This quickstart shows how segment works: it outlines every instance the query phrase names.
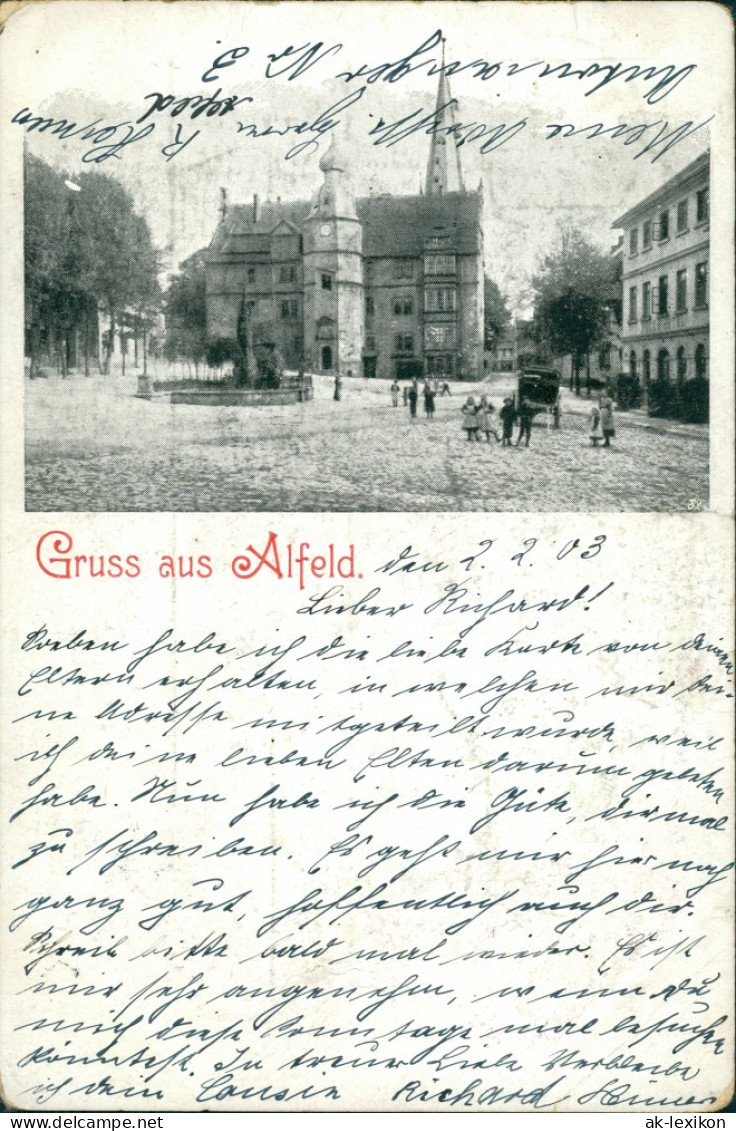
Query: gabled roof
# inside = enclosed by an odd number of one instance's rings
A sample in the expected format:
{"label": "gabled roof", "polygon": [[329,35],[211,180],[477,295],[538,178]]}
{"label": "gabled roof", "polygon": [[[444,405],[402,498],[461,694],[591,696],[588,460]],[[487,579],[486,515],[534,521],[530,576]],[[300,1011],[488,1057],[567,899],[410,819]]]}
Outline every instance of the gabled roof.
{"label": "gabled roof", "polygon": [[[356,202],[356,210],[363,229],[363,256],[368,257],[416,257],[421,255],[425,242],[434,235],[446,235],[451,249],[463,255],[480,252],[483,198],[481,192],[456,192],[435,196],[420,195],[402,196],[374,196],[359,198]],[[230,207],[224,220],[218,225],[209,248],[210,255],[243,255],[253,246],[252,237],[262,237],[257,242],[265,248],[272,232],[284,223],[297,232],[303,232],[305,222],[311,210],[311,201],[262,202],[255,220],[253,205],[235,205]]]}
{"label": "gabled roof", "polygon": [[298,233],[302,231],[303,223],[311,208],[311,201],[292,201],[264,202],[258,205],[258,218],[254,220],[254,204],[229,206],[226,216],[218,225],[208,250],[212,254],[243,254],[247,250],[244,237],[260,236],[267,237],[281,224],[286,223]]}
{"label": "gabled roof", "polygon": [[280,236],[287,235],[285,236],[301,235],[301,230],[295,224],[287,220],[281,219],[274,228],[271,234],[274,235]]}

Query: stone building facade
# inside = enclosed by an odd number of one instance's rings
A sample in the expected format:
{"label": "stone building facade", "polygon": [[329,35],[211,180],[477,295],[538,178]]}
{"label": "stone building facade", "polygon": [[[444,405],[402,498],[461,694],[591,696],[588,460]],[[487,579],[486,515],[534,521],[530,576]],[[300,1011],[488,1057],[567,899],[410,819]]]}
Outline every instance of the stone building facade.
{"label": "stone building facade", "polygon": [[[424,192],[406,197],[386,194],[355,198],[350,188],[349,163],[336,135],[320,162],[322,182],[312,201],[280,201],[228,206],[224,192],[221,218],[207,253],[207,309],[209,338],[238,338],[256,360],[270,350],[284,368],[336,375],[407,379],[418,375],[477,378],[483,371],[483,189],[465,191],[457,147],[448,152],[446,135],[432,134]],[[437,98],[438,113],[451,124],[454,114],[447,78],[441,74]]]}
{"label": "stone building facade", "polygon": [[[707,412],[707,392],[709,377],[709,155],[707,151],[642,201],[632,207],[614,222],[613,228],[624,229],[622,350],[624,368],[640,381],[651,410],[703,417]],[[691,406],[693,396],[699,403]]]}

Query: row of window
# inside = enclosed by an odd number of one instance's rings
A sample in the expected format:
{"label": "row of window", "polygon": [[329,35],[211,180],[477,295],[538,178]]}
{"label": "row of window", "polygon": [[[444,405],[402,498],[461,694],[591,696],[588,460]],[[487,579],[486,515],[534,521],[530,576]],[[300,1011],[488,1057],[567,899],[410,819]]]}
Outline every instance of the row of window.
{"label": "row of window", "polygon": [[[414,311],[414,305],[413,296],[409,295],[396,295],[391,301],[393,312],[395,316],[405,316],[412,315]],[[375,300],[373,296],[367,296],[365,302],[366,315],[369,317],[374,317],[376,308]]]}
{"label": "row of window", "polygon": [[[425,288],[424,303],[424,310],[431,312],[454,312],[456,308],[456,293],[454,288],[448,287],[437,287],[433,288]],[[391,301],[394,316],[411,316],[414,312],[414,301],[412,295],[396,295]],[[282,319],[291,319],[298,317],[298,309],[297,300],[285,300],[281,302]],[[367,317],[374,317],[376,308],[374,296],[367,296],[365,302],[365,309]],[[328,274],[322,274],[322,289],[329,291],[332,287],[332,276]]]}
{"label": "row of window", "polygon": [[[653,242],[662,242],[670,239],[670,209],[664,209],[658,213],[656,221],[646,220],[641,224],[641,250],[645,251],[651,248]],[[707,187],[695,193],[695,222],[698,224],[706,222],[709,218],[709,188]],[[682,234],[689,229],[689,199],[685,198],[676,205],[676,234]],[[629,254],[633,256],[639,253],[639,226],[629,230]]]}
{"label": "row of window", "polygon": [[[430,312],[456,312],[456,290],[451,287],[426,287],[424,293],[424,310]],[[393,312],[395,316],[403,316],[412,315],[414,311],[413,295],[396,295],[391,301]],[[374,317],[376,310],[375,297],[370,295],[366,297],[365,307],[367,317]]]}
{"label": "row of window", "polygon": [[[669,315],[672,297],[670,293],[669,278],[667,274],[659,276],[656,285],[647,280],[641,284],[641,309],[639,309],[639,286],[629,287],[628,320],[630,324],[651,319],[653,315],[661,317]],[[708,262],[702,262],[695,265],[694,286],[694,308],[705,308],[708,302]],[[688,268],[678,269],[675,275],[674,313],[684,313],[688,308]]]}
{"label": "row of window", "polygon": [[[680,346],[676,353],[676,377],[678,381],[685,381],[691,374],[690,363],[694,361],[694,376],[701,379],[707,378],[707,358],[705,346],[701,343],[697,345],[693,357],[687,355],[684,346]],[[651,352],[646,348],[641,355],[641,373],[639,373],[639,362],[636,351],[632,350],[629,355],[629,370],[632,377],[639,378],[646,384],[651,381]],[[658,351],[656,362],[656,372],[657,380],[669,382],[671,378],[670,369],[670,358],[669,351],[663,348]]]}
{"label": "row of window", "polygon": [[[456,258],[454,254],[443,253],[424,256],[424,273],[428,275],[439,275],[454,274],[456,269]],[[297,280],[297,266],[292,263],[278,266],[277,273],[277,280],[279,284],[294,284]],[[400,279],[414,279],[414,260],[394,260],[394,277]],[[332,290],[332,273],[321,273],[321,285],[323,289]],[[247,280],[250,285],[255,285],[258,275],[257,268],[251,265],[247,270]]]}
{"label": "row of window", "polygon": [[[278,269],[277,279],[280,284],[294,284],[297,280],[297,270],[296,265],[281,265]],[[247,268],[247,280],[250,285],[255,284],[257,276],[257,271],[256,267],[252,266]]]}
{"label": "row of window", "polygon": [[[456,344],[455,326],[452,324],[446,325],[428,325],[424,327],[425,349],[429,350],[454,349]],[[394,353],[413,353],[415,346],[415,335],[406,333],[396,333],[394,337]],[[367,333],[365,340],[365,354],[372,355],[376,353],[376,335]]]}
{"label": "row of window", "polygon": [[[456,308],[456,298],[455,291],[451,288],[428,288],[425,292],[425,310],[429,312],[454,312]],[[280,302],[281,319],[285,321],[293,321],[299,317],[299,305],[297,299],[287,299]],[[399,296],[392,301],[394,315],[401,316],[409,316],[413,314],[413,299],[409,296]],[[375,316],[375,299],[369,295],[366,299],[366,314],[370,317]],[[249,302],[248,307],[252,310],[253,304]]]}
{"label": "row of window", "polygon": [[[456,254],[443,252],[424,255],[424,275],[447,275],[456,273]],[[392,262],[394,279],[407,280],[415,278],[415,259],[394,259]],[[366,277],[371,280],[374,276],[375,268],[373,262],[368,262],[365,267]]]}
{"label": "row of window", "polygon": [[[283,284],[294,284],[297,280],[297,270],[295,265],[283,265],[278,268],[278,283]],[[321,288],[327,290],[332,290],[332,273],[323,272],[321,275]],[[257,278],[257,268],[252,266],[247,268],[247,281],[249,285],[255,285]]]}
{"label": "row of window", "polygon": [[[455,342],[454,326],[429,326],[424,329],[428,348],[432,349],[447,348],[454,348]],[[397,333],[394,337],[394,353],[402,353],[413,354],[415,347],[415,338],[413,334]],[[325,316],[318,320],[315,337],[319,340],[332,340],[335,336],[335,321]],[[292,320],[296,317],[296,303],[282,303],[282,318]],[[365,352],[370,355],[376,353],[376,335],[368,334],[365,339]]]}

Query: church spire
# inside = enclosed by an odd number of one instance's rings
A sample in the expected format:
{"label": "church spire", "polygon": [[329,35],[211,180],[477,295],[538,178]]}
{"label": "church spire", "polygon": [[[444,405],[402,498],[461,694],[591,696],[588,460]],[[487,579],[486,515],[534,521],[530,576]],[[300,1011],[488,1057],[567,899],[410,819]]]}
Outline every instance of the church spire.
{"label": "church spire", "polygon": [[[426,179],[426,195],[441,195],[449,192],[464,191],[459,151],[452,136],[447,133],[448,128],[456,125],[455,104],[450,92],[449,80],[445,72],[445,41],[443,37],[442,42],[442,66],[439,79],[435,115],[438,130],[432,133]],[[452,147],[448,156],[448,141]]]}

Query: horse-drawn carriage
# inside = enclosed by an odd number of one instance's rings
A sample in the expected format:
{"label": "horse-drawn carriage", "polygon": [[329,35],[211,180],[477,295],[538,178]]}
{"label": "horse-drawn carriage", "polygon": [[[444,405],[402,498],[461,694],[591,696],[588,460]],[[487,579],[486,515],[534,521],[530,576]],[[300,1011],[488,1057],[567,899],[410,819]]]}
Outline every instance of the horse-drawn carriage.
{"label": "horse-drawn carriage", "polygon": [[557,370],[548,367],[530,365],[522,369],[519,375],[516,402],[517,411],[523,399],[535,415],[545,412],[548,427],[552,421],[555,427],[559,427],[560,415],[560,400],[561,378]]}

